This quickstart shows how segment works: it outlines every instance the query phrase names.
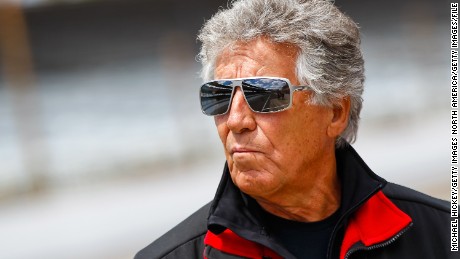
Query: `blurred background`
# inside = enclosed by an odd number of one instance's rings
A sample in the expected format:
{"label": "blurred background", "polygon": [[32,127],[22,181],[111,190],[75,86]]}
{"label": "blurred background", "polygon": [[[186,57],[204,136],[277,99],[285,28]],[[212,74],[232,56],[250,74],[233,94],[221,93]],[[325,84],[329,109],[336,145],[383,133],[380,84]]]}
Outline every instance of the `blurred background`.
{"label": "blurred background", "polygon": [[[224,156],[211,118],[202,115],[198,104],[199,66],[195,58],[199,48],[196,35],[201,25],[221,6],[227,6],[226,1],[206,0],[186,1],[168,0],[0,0],[0,258],[131,258],[138,251],[213,197],[223,168]],[[336,4],[359,23],[362,30],[362,43],[366,65],[366,85],[359,137],[354,146],[373,170],[388,180],[399,183],[440,198],[449,199],[450,168],[449,21],[449,2],[430,0],[390,1],[336,0]]]}

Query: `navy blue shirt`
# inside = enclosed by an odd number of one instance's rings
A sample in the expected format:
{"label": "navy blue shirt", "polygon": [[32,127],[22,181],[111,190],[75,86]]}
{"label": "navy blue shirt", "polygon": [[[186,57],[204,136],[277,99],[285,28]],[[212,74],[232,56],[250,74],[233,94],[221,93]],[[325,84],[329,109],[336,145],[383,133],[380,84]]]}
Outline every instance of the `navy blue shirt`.
{"label": "navy blue shirt", "polygon": [[283,246],[299,259],[326,259],[328,244],[334,227],[339,218],[338,209],[336,212],[324,220],[316,222],[301,222],[289,220],[275,216],[269,213],[265,212],[264,219],[267,225],[267,229],[272,237],[276,238]]}

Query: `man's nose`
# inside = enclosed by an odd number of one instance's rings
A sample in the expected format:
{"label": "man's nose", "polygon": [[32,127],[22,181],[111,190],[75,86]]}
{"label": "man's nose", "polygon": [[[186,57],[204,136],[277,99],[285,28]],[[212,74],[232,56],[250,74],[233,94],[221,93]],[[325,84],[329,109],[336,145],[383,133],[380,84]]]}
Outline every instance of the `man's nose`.
{"label": "man's nose", "polygon": [[230,109],[228,112],[227,125],[229,129],[233,132],[238,133],[242,133],[246,131],[250,131],[255,130],[257,125],[255,120],[254,113],[250,108],[244,97],[243,93],[240,87],[237,87],[236,89],[230,105]]}

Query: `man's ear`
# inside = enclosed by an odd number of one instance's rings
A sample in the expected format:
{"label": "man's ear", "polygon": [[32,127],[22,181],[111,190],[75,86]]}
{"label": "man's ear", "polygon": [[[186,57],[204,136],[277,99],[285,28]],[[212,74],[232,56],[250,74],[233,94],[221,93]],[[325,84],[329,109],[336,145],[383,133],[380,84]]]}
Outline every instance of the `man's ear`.
{"label": "man's ear", "polygon": [[330,124],[328,127],[327,132],[328,136],[332,138],[336,138],[340,136],[340,134],[344,131],[348,124],[350,109],[350,98],[351,97],[347,96],[339,100],[338,102],[334,103],[332,108],[333,112],[333,116]]}

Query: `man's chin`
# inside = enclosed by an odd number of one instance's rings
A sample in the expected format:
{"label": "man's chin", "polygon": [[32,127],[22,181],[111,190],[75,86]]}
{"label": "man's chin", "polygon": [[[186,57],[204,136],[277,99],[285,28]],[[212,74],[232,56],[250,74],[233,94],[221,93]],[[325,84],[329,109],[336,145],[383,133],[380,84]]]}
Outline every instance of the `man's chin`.
{"label": "man's chin", "polygon": [[236,175],[232,175],[232,179],[235,185],[243,192],[251,196],[263,196],[263,194],[269,192],[270,187],[273,186],[273,180],[266,172],[262,172],[257,170],[248,170],[246,171],[239,171]]}

